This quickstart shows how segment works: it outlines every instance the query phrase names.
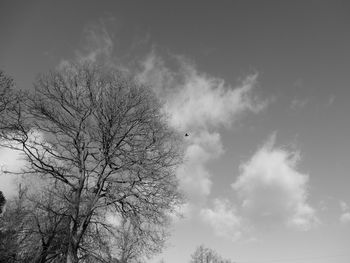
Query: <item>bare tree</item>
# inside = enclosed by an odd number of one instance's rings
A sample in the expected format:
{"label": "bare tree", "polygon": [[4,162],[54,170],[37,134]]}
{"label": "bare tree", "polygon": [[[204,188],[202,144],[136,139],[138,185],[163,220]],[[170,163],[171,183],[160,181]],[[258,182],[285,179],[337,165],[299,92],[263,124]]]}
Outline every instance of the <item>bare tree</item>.
{"label": "bare tree", "polygon": [[65,242],[67,235],[68,222],[63,221],[68,218],[56,214],[52,209],[56,210],[57,204],[53,205],[51,200],[47,200],[47,195],[44,195],[45,201],[45,209],[41,208],[42,203],[39,200],[41,194],[35,196],[36,200],[29,196],[27,187],[20,186],[16,197],[9,200],[8,208],[1,219],[0,252],[0,262],[33,262],[37,263],[50,262],[64,262],[59,260],[65,249],[67,242]]}
{"label": "bare tree", "polygon": [[[77,262],[84,259],[84,248],[92,246],[95,241],[91,235],[98,234],[98,229],[110,230],[105,222],[106,213],[115,213],[129,219],[134,228],[141,232],[166,226],[169,214],[181,200],[178,190],[175,169],[181,161],[180,139],[168,125],[159,103],[149,88],[137,84],[120,73],[89,65],[73,65],[64,69],[41,76],[35,84],[35,92],[28,95],[28,99],[15,112],[17,116],[15,126],[16,132],[1,132],[7,142],[5,146],[20,150],[26,157],[28,164],[24,173],[50,178],[65,188],[60,197],[65,200],[68,210],[69,226],[66,256],[66,263]],[[103,262],[108,256],[108,249],[95,257]]]}
{"label": "bare tree", "polygon": [[[13,102],[14,97],[13,94],[13,89],[14,83],[13,79],[8,76],[2,71],[0,69],[0,129],[6,128],[2,126],[5,124],[6,114],[7,116],[6,112],[10,107],[10,106]],[[6,199],[1,191],[0,192],[0,216],[2,215],[4,207],[6,203]],[[0,138],[1,140],[1,135]]]}
{"label": "bare tree", "polygon": [[25,194],[25,189],[19,188],[18,194],[15,198],[8,201],[7,204],[7,208],[2,217],[0,217],[0,262],[14,263],[17,262],[28,262],[32,260],[32,256],[27,254],[27,241],[30,237],[27,230],[27,226],[29,223],[28,216],[30,211],[26,205],[24,196]]}
{"label": "bare tree", "polygon": [[[2,227],[0,229],[0,255],[1,253],[0,262],[31,262],[36,263],[53,262],[57,263],[66,261],[66,254],[68,246],[70,216],[66,201],[61,199],[64,185],[51,184],[52,180],[42,182],[42,180],[32,180],[37,186],[32,186],[26,177],[25,184],[20,186],[18,196],[9,200],[9,206],[0,222]],[[99,256],[103,251],[109,255],[107,250],[110,244],[102,243],[101,238],[105,242],[107,237],[105,232],[101,231],[97,233],[91,230],[90,225],[80,246],[80,262],[108,262],[101,260]],[[85,242],[89,239],[94,242]]]}
{"label": "bare tree", "polygon": [[2,71],[0,69],[0,113],[6,110],[9,106],[11,102],[13,97],[12,95],[12,91],[14,86],[14,82],[12,78],[8,76]]}
{"label": "bare tree", "polygon": [[116,249],[113,256],[117,259],[117,262],[124,263],[136,263],[145,262],[149,256],[156,254],[160,251],[164,244],[165,240],[167,236],[165,231],[161,228],[151,226],[144,223],[143,222],[142,231],[140,231],[140,227],[135,227],[129,219],[124,218],[120,220],[120,224],[116,228],[114,239]]}
{"label": "bare tree", "polygon": [[213,249],[207,248],[202,245],[196,249],[196,251],[192,254],[190,263],[234,263],[234,262],[228,259],[224,259],[215,251]]}
{"label": "bare tree", "polygon": [[69,209],[66,204],[65,200],[59,199],[62,197],[57,193],[62,193],[62,189],[58,188],[54,183],[52,186],[45,186],[41,185],[40,190],[35,193],[31,193],[27,194],[27,204],[31,207],[29,215],[31,219],[31,223],[26,226],[31,234],[32,238],[27,247],[33,247],[33,241],[36,245],[35,250],[35,256],[33,256],[33,262],[37,263],[52,262],[64,262],[66,256],[64,256],[68,246],[69,226]]}
{"label": "bare tree", "polygon": [[18,121],[19,113],[19,101],[21,101],[23,93],[19,91],[15,91],[14,88],[15,88],[14,81],[11,77],[7,75],[2,71],[0,69],[0,139],[2,138],[2,134],[5,132],[7,133],[12,131],[15,129],[15,125]]}

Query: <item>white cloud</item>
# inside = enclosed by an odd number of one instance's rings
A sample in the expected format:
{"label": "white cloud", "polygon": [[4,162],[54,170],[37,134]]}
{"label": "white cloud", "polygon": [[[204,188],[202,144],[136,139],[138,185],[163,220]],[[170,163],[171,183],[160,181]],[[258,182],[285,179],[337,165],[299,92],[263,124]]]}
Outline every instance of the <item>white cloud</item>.
{"label": "white cloud", "polygon": [[343,201],[340,201],[339,203],[342,213],[339,219],[341,223],[350,223],[350,209],[347,203]]}
{"label": "white cloud", "polygon": [[242,235],[242,219],[237,213],[236,209],[232,206],[228,200],[216,199],[213,202],[213,208],[208,208],[202,209],[200,214],[203,221],[211,226],[214,230],[217,235],[228,238],[232,240],[238,240]]}
{"label": "white cloud", "polygon": [[343,223],[350,223],[350,212],[344,212],[340,217],[340,221]]}
{"label": "white cloud", "polygon": [[340,201],[339,204],[342,211],[345,212],[349,210],[349,207],[346,202],[342,201]]}
{"label": "white cloud", "polygon": [[269,224],[282,222],[291,227],[303,230],[307,230],[319,223],[315,210],[308,202],[308,182],[309,176],[298,171],[297,164],[300,159],[299,153],[280,148],[274,147],[274,136],[262,148],[258,150],[248,162],[244,163],[240,166],[240,175],[232,186],[237,193],[242,202],[242,209],[254,222],[267,223]]}
{"label": "white cloud", "polygon": [[260,107],[255,107],[249,95],[256,81],[257,75],[253,75],[248,77],[241,87],[234,89],[227,87],[222,79],[210,78],[204,75],[199,74],[192,66],[188,66],[184,85],[181,91],[173,95],[166,106],[167,112],[171,112],[171,123],[180,130],[193,129],[199,128],[203,129],[214,126],[231,124],[238,114],[246,110],[259,111]]}
{"label": "white cloud", "polygon": [[233,123],[237,119],[238,115],[246,111],[259,112],[266,106],[266,102],[260,101],[251,94],[256,85],[257,79],[257,74],[250,75],[237,87],[233,87],[229,85],[223,80],[198,71],[194,65],[182,57],[175,57],[179,67],[178,71],[173,71],[165,66],[164,60],[152,52],[143,63],[143,71],[139,74],[138,79],[143,82],[149,83],[166,102],[165,110],[170,116],[170,121],[172,125],[182,131],[202,129],[206,129],[223,125],[227,126]]}
{"label": "white cloud", "polygon": [[203,131],[205,132],[195,133],[191,134],[185,153],[185,163],[179,167],[177,174],[180,181],[180,187],[187,195],[187,197],[197,204],[203,201],[203,197],[209,196],[211,190],[212,182],[210,178],[211,175],[205,166],[208,162],[220,156],[223,152],[223,147],[221,143],[220,135],[217,133],[210,133]]}
{"label": "white cloud", "polygon": [[257,81],[257,74],[250,75],[237,87],[232,87],[223,80],[198,71],[195,66],[183,57],[179,56],[172,57],[170,63],[173,67],[167,66],[165,60],[152,51],[141,64],[141,70],[137,76],[137,80],[152,87],[158,96],[165,104],[164,110],[169,117],[170,124],[180,132],[189,133],[185,155],[185,163],[179,168],[178,173],[181,188],[187,195],[191,202],[198,203],[205,200],[210,193],[212,184],[211,175],[207,168],[207,163],[223,154],[223,146],[217,129],[222,126],[229,127],[243,112],[259,112],[266,106],[266,102],[262,102],[255,97],[253,92]]}

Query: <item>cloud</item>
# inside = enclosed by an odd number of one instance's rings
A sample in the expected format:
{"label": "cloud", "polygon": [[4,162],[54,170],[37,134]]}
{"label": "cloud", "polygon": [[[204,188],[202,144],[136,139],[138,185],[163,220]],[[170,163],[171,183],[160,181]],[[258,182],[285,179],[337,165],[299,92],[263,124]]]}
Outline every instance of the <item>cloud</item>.
{"label": "cloud", "polygon": [[[74,52],[74,56],[70,59],[61,59],[57,67],[59,69],[63,69],[68,66],[72,63],[97,63],[104,66],[126,72],[130,69],[122,61],[122,56],[117,57],[116,54],[117,52],[116,47],[118,43],[114,37],[108,29],[109,22],[113,22],[113,18],[107,17],[108,18],[101,19],[96,23],[92,23],[84,28],[82,36],[82,43]],[[127,50],[122,54],[129,54],[131,50]]]}
{"label": "cloud", "polygon": [[10,197],[14,195],[16,191],[16,186],[15,182],[19,177],[16,175],[7,173],[3,173],[6,171],[17,172],[19,172],[22,167],[23,167],[24,163],[23,157],[18,151],[6,148],[0,148],[0,190],[5,194],[6,198]]}
{"label": "cloud", "polygon": [[340,201],[339,204],[342,211],[344,212],[349,210],[349,207],[346,202],[342,201]]}
{"label": "cloud", "polygon": [[340,217],[340,221],[343,223],[350,223],[350,212],[344,212]]}
{"label": "cloud", "polygon": [[108,66],[115,66],[112,57],[113,52],[114,48],[114,43],[111,36],[108,32],[106,28],[103,24],[94,24],[86,27],[83,33],[83,46],[74,52],[74,58],[70,59],[71,60],[63,59],[61,60],[57,67],[58,69],[62,69],[68,66],[73,62],[84,63],[90,62],[91,63],[99,63],[104,64]]}
{"label": "cloud", "polygon": [[213,202],[213,208],[206,208],[202,209],[200,214],[203,221],[211,226],[214,230],[216,235],[228,238],[234,241],[238,239],[242,236],[242,227],[243,229],[242,219],[237,213],[236,209],[232,206],[228,200],[222,199],[215,199]]}
{"label": "cloud", "polygon": [[100,60],[107,60],[112,57],[113,47],[114,49],[114,44],[111,36],[104,25],[97,25],[95,24],[85,28],[84,32],[85,42],[84,40],[85,46],[84,44],[83,50],[77,50],[76,53],[78,60],[79,61],[83,62],[87,61],[92,62],[96,62]]}
{"label": "cloud", "polygon": [[169,124],[179,131],[191,135],[186,138],[187,147],[185,153],[185,162],[178,170],[178,176],[181,187],[191,202],[196,204],[205,202],[206,197],[210,195],[212,183],[212,176],[207,167],[208,163],[222,155],[224,151],[220,135],[217,130],[221,127],[230,127],[243,113],[248,112],[258,113],[267,105],[267,101],[261,101],[256,97],[254,92],[257,82],[257,74],[250,75],[236,87],[227,84],[224,80],[199,71],[194,64],[182,56],[171,56],[168,62],[153,51],[141,62],[141,68],[137,76],[137,80],[153,88],[157,95],[164,103],[164,111],[169,117]]}
{"label": "cloud", "polygon": [[165,61],[158,55],[157,55],[153,49],[146,57],[146,58],[139,63],[141,67],[136,77],[137,80],[150,86],[156,93],[160,97],[164,99],[168,98],[170,93],[173,93],[173,85],[176,81],[175,79],[176,75],[175,71],[173,71],[165,65]]}
{"label": "cloud", "polygon": [[[25,155],[22,150],[21,144],[10,141],[2,140],[1,144],[7,147],[0,147],[0,190],[4,192],[7,197],[11,197],[16,194],[17,185],[21,182],[23,178],[26,178],[26,183],[29,183],[30,181],[29,175],[22,176],[27,167],[30,166]],[[28,134],[27,144],[30,145],[36,149],[36,153],[43,157],[45,152],[44,147],[50,148],[52,146],[45,141],[43,133],[39,132],[35,130],[31,130]],[[39,181],[37,179],[33,185],[37,186]]]}
{"label": "cloud", "polygon": [[339,219],[341,223],[350,223],[350,209],[346,202],[342,201],[339,202],[342,213]]}
{"label": "cloud", "polygon": [[202,72],[199,72],[193,63],[180,56],[175,57],[175,61],[179,67],[178,71],[173,71],[168,67],[166,67],[163,59],[152,52],[145,60],[142,64],[143,70],[138,76],[139,80],[147,83],[152,87],[154,87],[156,91],[166,102],[165,110],[170,116],[170,121],[172,125],[182,131],[195,129],[208,129],[212,127],[228,126],[234,122],[241,113],[248,111],[257,113],[263,109],[266,105],[267,101],[261,101],[254,97],[253,91],[257,83],[258,74],[253,74],[246,77],[244,81],[237,87],[233,87],[225,82],[223,79],[214,77]]}
{"label": "cloud", "polygon": [[211,175],[205,166],[209,161],[219,157],[224,152],[219,133],[209,133],[204,131],[199,133],[191,133],[192,140],[190,139],[185,152],[185,160],[184,164],[180,166],[177,172],[177,175],[180,181],[180,188],[186,193],[188,198],[197,204],[201,202],[203,198],[209,195],[211,191],[212,182],[211,179]]}
{"label": "cloud", "polygon": [[336,96],[333,94],[329,96],[328,99],[327,106],[329,106],[329,107],[333,105],[336,99]]}
{"label": "cloud", "polygon": [[242,203],[242,210],[253,222],[265,224],[273,224],[281,222],[291,227],[302,230],[307,230],[319,223],[319,220],[316,215],[316,211],[308,202],[308,184],[309,176],[298,171],[297,165],[301,155],[297,152],[279,148],[274,146],[275,139],[273,135],[268,142],[260,149],[256,152],[250,160],[240,165],[240,175],[232,185]]}
{"label": "cloud", "polygon": [[296,99],[296,98],[291,101],[290,107],[292,110],[296,110],[304,108],[308,103],[309,102],[308,99]]}

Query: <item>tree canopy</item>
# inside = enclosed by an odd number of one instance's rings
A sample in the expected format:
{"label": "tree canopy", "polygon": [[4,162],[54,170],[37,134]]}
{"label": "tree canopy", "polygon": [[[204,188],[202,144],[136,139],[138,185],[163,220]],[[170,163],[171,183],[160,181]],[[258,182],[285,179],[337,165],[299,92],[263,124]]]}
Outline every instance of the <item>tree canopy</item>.
{"label": "tree canopy", "polygon": [[[140,85],[120,72],[89,64],[68,66],[60,70],[41,75],[34,85],[34,91],[29,93],[11,109],[5,113],[6,122],[11,124],[11,129],[1,127],[1,145],[21,152],[25,157],[27,165],[23,168],[22,175],[39,177],[43,184],[41,193],[31,200],[36,212],[31,214],[37,222],[35,227],[41,239],[43,248],[57,245],[53,240],[64,240],[58,249],[46,249],[52,251],[45,258],[64,255],[65,262],[109,262],[114,257],[120,256],[113,248],[111,240],[117,235],[121,226],[142,239],[137,243],[138,257],[150,255],[160,250],[163,245],[170,214],[181,201],[175,171],[182,160],[180,137],[168,124],[160,103],[150,88]],[[113,223],[109,220],[111,216],[119,223]]]}

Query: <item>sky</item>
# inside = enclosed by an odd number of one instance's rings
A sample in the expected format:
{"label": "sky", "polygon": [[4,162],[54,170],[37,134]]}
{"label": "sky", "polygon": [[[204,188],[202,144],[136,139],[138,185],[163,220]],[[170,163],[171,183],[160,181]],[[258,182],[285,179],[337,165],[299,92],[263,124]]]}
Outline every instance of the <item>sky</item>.
{"label": "sky", "polygon": [[[185,161],[177,170],[180,188],[186,195],[186,203],[179,209],[184,219],[174,219],[167,247],[163,253],[148,262],[157,263],[162,258],[168,263],[189,262],[191,253],[201,244],[213,248],[224,257],[239,263],[346,263],[350,262],[350,174],[350,120],[350,89],[349,85],[350,65],[350,3],[346,1],[164,1],[51,1],[34,1],[0,0],[0,68],[15,79],[17,88],[30,90],[38,74],[59,68],[70,62],[95,61],[130,73],[139,81],[152,87],[157,95],[164,103],[164,110],[169,116],[169,124],[180,132],[189,134],[185,142]],[[23,162],[16,154],[5,149],[0,149],[0,166],[17,170]],[[0,188],[8,197],[14,194],[15,185],[11,177],[1,174]]]}

